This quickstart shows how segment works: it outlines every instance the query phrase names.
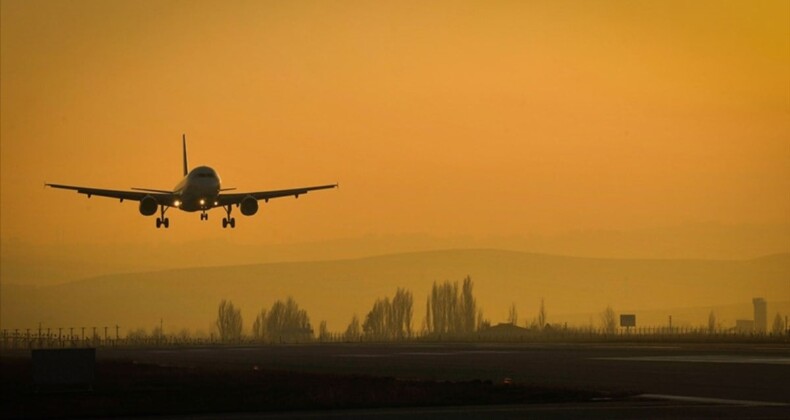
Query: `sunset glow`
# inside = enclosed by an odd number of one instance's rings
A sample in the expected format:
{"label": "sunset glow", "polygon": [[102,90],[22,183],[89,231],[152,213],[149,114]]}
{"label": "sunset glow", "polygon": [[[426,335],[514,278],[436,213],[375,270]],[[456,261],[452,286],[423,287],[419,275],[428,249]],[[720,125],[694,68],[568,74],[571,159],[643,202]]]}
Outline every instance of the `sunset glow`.
{"label": "sunset glow", "polygon": [[[285,1],[3,1],[1,17],[0,218],[4,283],[49,284],[103,274],[298,260],[353,258],[385,253],[442,248],[504,248],[540,253],[617,258],[692,258],[745,259],[790,252],[790,3],[783,1],[499,1],[365,2]],[[238,228],[222,229],[222,209],[213,209],[208,220],[171,209],[169,229],[156,229],[154,218],[140,216],[136,203],[43,188],[44,182],[117,189],[170,189],[181,179],[181,133],[189,143],[189,166],[210,165],[221,176],[223,188],[252,191],[339,183],[341,188],[263,202],[255,217],[238,216]],[[408,280],[427,290],[433,281],[460,280],[465,273],[449,278],[441,274]],[[315,315],[350,319],[351,306],[339,306]],[[770,283],[768,299],[790,301],[790,291]],[[380,297],[401,285],[368,279]],[[265,296],[265,302],[305,292],[307,286],[294,285],[279,296]],[[479,279],[479,290],[493,302],[504,298]],[[619,290],[610,302],[629,302],[628,289]],[[719,295],[711,303],[732,303],[733,295]],[[608,303],[605,296],[589,305],[592,311]],[[574,311],[577,300],[565,300],[562,309]],[[524,296],[521,301],[534,305],[540,296]],[[653,306],[673,305],[670,295]]]}

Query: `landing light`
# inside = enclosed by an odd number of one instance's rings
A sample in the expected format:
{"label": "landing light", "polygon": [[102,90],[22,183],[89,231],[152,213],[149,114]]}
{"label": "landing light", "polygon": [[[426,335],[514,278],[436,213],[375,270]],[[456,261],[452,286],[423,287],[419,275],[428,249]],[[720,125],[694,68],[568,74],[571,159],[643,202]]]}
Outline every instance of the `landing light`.
{"label": "landing light", "polygon": [[214,201],[214,205],[217,206],[218,205],[218,201]]}
{"label": "landing light", "polygon": [[205,205],[205,199],[200,199],[199,204],[200,202],[201,207],[203,205]]}
{"label": "landing light", "polygon": [[177,207],[178,207],[182,204],[181,203],[179,200],[175,200],[174,202],[174,206]]}

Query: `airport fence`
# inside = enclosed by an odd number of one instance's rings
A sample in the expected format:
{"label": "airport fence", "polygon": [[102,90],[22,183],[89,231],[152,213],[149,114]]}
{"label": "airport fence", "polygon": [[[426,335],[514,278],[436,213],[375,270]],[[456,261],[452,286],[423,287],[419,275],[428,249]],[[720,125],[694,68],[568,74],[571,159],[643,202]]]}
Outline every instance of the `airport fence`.
{"label": "airport fence", "polygon": [[0,338],[0,350],[16,350],[50,348],[64,348],[173,347],[192,347],[229,345],[244,346],[316,343],[334,344],[345,343],[405,343],[438,342],[501,343],[560,342],[723,342],[790,343],[790,334],[752,333],[732,330],[710,331],[705,328],[681,327],[648,327],[620,329],[614,332],[593,328],[567,328],[537,331],[526,329],[516,332],[499,332],[487,330],[464,334],[432,334],[421,332],[397,339],[387,339],[365,336],[351,337],[337,333],[331,333],[318,337],[292,337],[260,338],[245,336],[239,339],[223,342],[216,334],[205,337],[193,337],[182,335],[121,336],[119,326],[114,328],[50,328],[2,330]]}

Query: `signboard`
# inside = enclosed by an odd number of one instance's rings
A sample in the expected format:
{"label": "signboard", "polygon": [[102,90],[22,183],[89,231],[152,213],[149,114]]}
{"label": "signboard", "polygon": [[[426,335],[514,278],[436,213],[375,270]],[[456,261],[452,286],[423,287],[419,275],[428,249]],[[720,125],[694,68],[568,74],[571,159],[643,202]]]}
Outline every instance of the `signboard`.
{"label": "signboard", "polygon": [[636,318],[635,314],[621,314],[620,317],[620,326],[623,327],[635,327],[636,325]]}

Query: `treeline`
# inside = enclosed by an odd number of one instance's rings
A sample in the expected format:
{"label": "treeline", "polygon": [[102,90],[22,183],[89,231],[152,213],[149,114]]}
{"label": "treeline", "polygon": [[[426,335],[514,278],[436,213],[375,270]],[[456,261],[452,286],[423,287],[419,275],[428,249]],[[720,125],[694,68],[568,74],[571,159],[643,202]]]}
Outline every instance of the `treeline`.
{"label": "treeline", "polygon": [[[471,278],[467,276],[460,285],[456,282],[434,283],[427,300],[425,320],[420,336],[473,333],[490,324],[483,319],[482,309],[478,307],[473,291],[474,284]],[[386,297],[376,299],[361,325],[358,315],[354,315],[341,337],[345,341],[395,341],[413,338],[415,334],[413,325],[414,299],[412,292],[404,288],[398,288],[392,298]],[[285,301],[277,300],[270,309],[261,309],[252,324],[251,331],[253,340],[268,342],[300,342],[311,341],[314,337],[314,333],[307,310],[301,309],[293,298],[289,297]],[[215,323],[220,340],[224,342],[238,342],[244,338],[241,310],[228,300],[222,300],[219,304]],[[318,336],[318,340],[327,340],[331,335],[328,331],[325,322],[321,322]]]}
{"label": "treeline", "polygon": [[[519,327],[518,314],[515,304],[510,307],[507,322],[491,326],[490,321],[484,318],[483,311],[474,295],[474,281],[468,276],[460,282],[434,282],[426,300],[424,320],[420,329],[416,332],[413,325],[414,309],[414,298],[412,292],[404,288],[397,288],[393,297],[377,298],[362,320],[354,313],[344,332],[335,335],[329,332],[325,321],[321,321],[317,337],[318,341],[397,341],[415,338],[426,339],[442,339],[453,338],[464,339],[537,334],[545,336],[569,331],[567,325],[551,324],[548,320],[545,304],[542,298],[536,316]],[[301,308],[293,298],[289,297],[284,301],[278,300],[268,309],[261,309],[252,323],[250,339],[261,342],[302,342],[313,341],[316,337],[307,311]],[[241,310],[225,299],[219,305],[215,323],[221,342],[239,342],[249,337],[244,336]],[[620,326],[619,316],[611,306],[607,306],[599,315],[598,328],[589,327],[575,330],[594,331],[597,335],[612,336],[635,330]],[[778,313],[769,331],[772,335],[781,336],[787,334],[787,325]],[[726,331],[716,324],[715,314],[711,311],[706,331],[711,335]],[[671,325],[668,331],[673,332]]]}

